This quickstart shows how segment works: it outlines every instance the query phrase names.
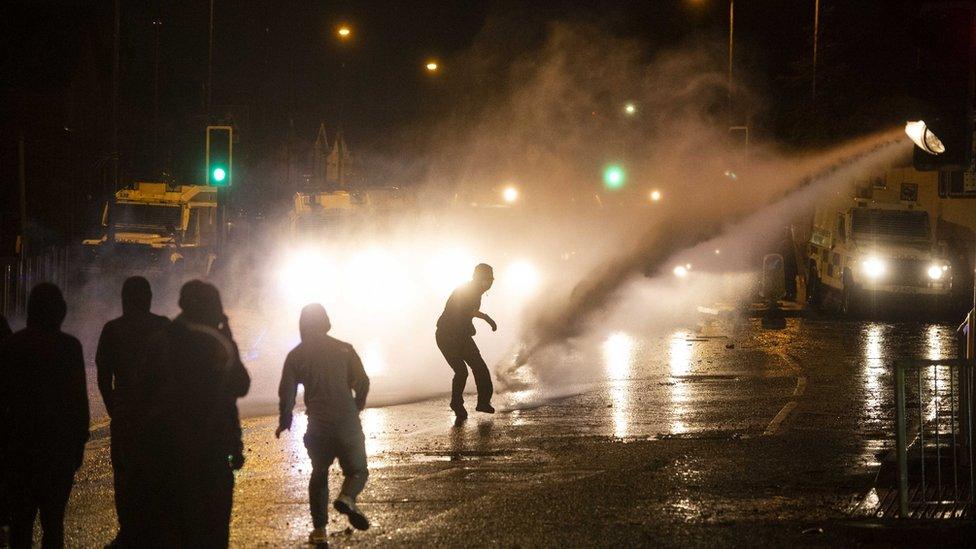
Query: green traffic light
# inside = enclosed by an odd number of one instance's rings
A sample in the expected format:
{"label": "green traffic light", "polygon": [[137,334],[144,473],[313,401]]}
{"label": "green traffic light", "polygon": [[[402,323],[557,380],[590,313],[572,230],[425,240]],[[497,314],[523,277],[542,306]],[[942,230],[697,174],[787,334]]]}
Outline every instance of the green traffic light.
{"label": "green traffic light", "polygon": [[623,168],[617,165],[611,165],[604,168],[603,180],[606,187],[611,190],[616,190],[621,188],[625,184],[626,178],[626,174]]}
{"label": "green traffic light", "polygon": [[223,182],[226,177],[226,171],[222,168],[217,167],[212,172],[212,179],[216,182]]}

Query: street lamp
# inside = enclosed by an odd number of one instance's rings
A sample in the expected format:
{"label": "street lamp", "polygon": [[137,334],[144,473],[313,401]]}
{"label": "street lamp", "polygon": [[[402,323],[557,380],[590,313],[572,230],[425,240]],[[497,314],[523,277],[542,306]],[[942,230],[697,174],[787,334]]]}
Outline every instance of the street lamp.
{"label": "street lamp", "polygon": [[631,102],[627,102],[624,107],[624,113],[629,116],[635,115],[637,111],[637,107],[635,103]]}
{"label": "street lamp", "polygon": [[435,60],[428,60],[426,64],[425,63],[425,68],[427,72],[432,74],[437,72],[440,68],[439,63]]}
{"label": "street lamp", "polygon": [[519,193],[518,189],[514,186],[509,186],[505,187],[502,193],[502,197],[505,202],[511,204],[516,202],[519,197]]}
{"label": "street lamp", "polygon": [[660,201],[662,197],[661,191],[657,190],[652,190],[649,196],[651,201],[656,202]]}
{"label": "street lamp", "polygon": [[351,28],[347,24],[343,24],[338,27],[336,32],[340,40],[347,40],[351,38],[352,32]]}

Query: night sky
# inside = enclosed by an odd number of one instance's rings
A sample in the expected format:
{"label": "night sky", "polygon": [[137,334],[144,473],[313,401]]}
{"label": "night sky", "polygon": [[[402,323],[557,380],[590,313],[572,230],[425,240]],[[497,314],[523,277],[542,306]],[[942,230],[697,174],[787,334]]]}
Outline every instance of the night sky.
{"label": "night sky", "polygon": [[[514,58],[531,51],[545,38],[549,21],[593,23],[617,36],[640,41],[650,59],[657,52],[688,45],[710,47],[720,64],[726,54],[728,3],[723,0],[484,2],[215,0],[213,116],[233,112],[248,159],[257,164],[289,139],[310,142],[321,120],[331,132],[338,124],[341,95],[344,131],[354,151],[396,155],[405,145],[396,138],[404,128],[423,128],[442,110],[437,101],[464,101],[463,95],[442,93],[466,69],[451,64],[480,39],[491,38]],[[744,0],[736,3],[736,73],[767,106],[749,122],[755,134],[791,145],[822,144],[902,120],[907,74],[913,62],[912,23],[918,3],[904,0],[822,1],[819,93],[815,104],[810,94],[813,0]],[[105,185],[109,140],[113,1],[90,2],[8,1],[0,14],[0,82],[2,97],[0,175],[4,185],[5,211],[14,210],[17,136],[26,137],[35,183],[71,180],[70,195],[95,202],[112,190]],[[198,161],[204,114],[209,6],[207,0],[121,2],[120,142],[123,181],[151,177],[163,170],[184,181]],[[344,21],[353,27],[353,40],[340,44],[334,31]],[[437,57],[445,69],[434,78],[424,72],[423,63]],[[154,117],[154,82],[158,83],[158,119]],[[160,20],[158,58],[154,22]]]}

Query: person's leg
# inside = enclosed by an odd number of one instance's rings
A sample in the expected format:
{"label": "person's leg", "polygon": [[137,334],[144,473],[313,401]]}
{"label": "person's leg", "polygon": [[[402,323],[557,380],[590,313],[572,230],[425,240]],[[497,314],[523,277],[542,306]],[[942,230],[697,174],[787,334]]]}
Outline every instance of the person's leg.
{"label": "person's leg", "polygon": [[177,499],[178,503],[177,546],[211,549],[221,548],[225,549],[228,545],[233,492],[233,474],[226,461],[215,461],[208,463],[195,463],[180,475]]}
{"label": "person's leg", "polygon": [[493,393],[493,386],[488,368],[473,338],[468,337],[464,340],[461,350],[462,356],[464,360],[471,369],[475,379],[478,395],[478,407],[489,406]]}
{"label": "person's leg", "polygon": [[450,407],[456,411],[463,408],[464,404],[463,399],[463,394],[466,384],[468,373],[466,364],[459,352],[458,345],[454,339],[438,333],[436,337],[436,341],[439,349],[454,373],[452,384],[452,395]]}
{"label": "person's leg", "polygon": [[74,470],[70,468],[51,471],[43,487],[44,491],[40,503],[40,519],[42,530],[42,549],[61,549],[64,545],[64,522],[65,512],[74,479]]}
{"label": "person's leg", "polygon": [[327,434],[307,432],[304,440],[312,465],[312,471],[309,482],[309,500],[310,512],[314,529],[326,527],[329,499],[328,476],[330,466],[335,458],[332,442]]}
{"label": "person's leg", "polygon": [[37,506],[31,503],[14,500],[11,505],[11,520],[9,538],[9,547],[12,549],[30,549],[32,546],[33,526],[38,510]]}
{"label": "person's leg", "polygon": [[130,477],[132,473],[131,458],[129,449],[130,445],[125,434],[119,429],[111,428],[110,453],[113,475],[114,499],[119,528],[115,541],[121,547],[125,546],[126,536],[131,536],[133,528]]}
{"label": "person's leg", "polygon": [[209,527],[206,537],[207,543],[200,546],[218,549],[226,549],[229,544],[229,536],[233,499],[234,477],[232,472],[225,462],[216,465],[209,477],[208,483],[210,487],[210,491],[212,506],[207,514]]}
{"label": "person's leg", "polygon": [[28,549],[32,548],[33,527],[39,508],[37,497],[38,474],[21,468],[11,468],[8,479],[10,514],[9,548],[14,549]]}
{"label": "person's leg", "polygon": [[340,495],[349,496],[354,502],[365,487],[368,477],[367,457],[365,447],[365,439],[361,425],[358,420],[347,427],[343,437],[339,440],[337,456],[344,478]]}
{"label": "person's leg", "polygon": [[341,426],[342,430],[337,432],[336,442],[337,446],[337,456],[344,475],[344,480],[341,493],[334,503],[336,510],[347,516],[351,525],[360,530],[366,530],[371,526],[367,516],[356,506],[356,498],[364,488],[368,477],[364,437],[358,417],[347,418],[347,423]]}

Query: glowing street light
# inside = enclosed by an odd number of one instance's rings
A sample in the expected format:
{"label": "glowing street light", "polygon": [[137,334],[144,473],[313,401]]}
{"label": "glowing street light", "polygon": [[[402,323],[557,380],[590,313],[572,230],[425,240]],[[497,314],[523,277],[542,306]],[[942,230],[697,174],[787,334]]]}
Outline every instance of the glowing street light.
{"label": "glowing street light", "polygon": [[350,38],[352,34],[352,29],[347,25],[344,24],[339,26],[337,30],[337,34],[340,40],[346,40]]}
{"label": "glowing street light", "polygon": [[673,274],[679,278],[683,278],[687,277],[689,269],[682,265],[677,265],[673,270]]}
{"label": "glowing street light", "polygon": [[603,176],[604,185],[610,190],[617,190],[623,187],[626,181],[626,174],[623,168],[618,165],[609,165],[604,169]]}
{"label": "glowing street light", "polygon": [[637,106],[632,102],[627,102],[624,107],[624,113],[629,116],[635,115],[637,111]]}
{"label": "glowing street light", "polygon": [[660,201],[662,197],[661,191],[657,190],[652,190],[649,196],[651,201],[656,202]]}
{"label": "glowing street light", "polygon": [[439,62],[431,60],[425,64],[425,68],[428,73],[436,73],[439,69]]}
{"label": "glowing street light", "polygon": [[508,186],[503,189],[502,193],[502,197],[504,201],[510,204],[515,203],[518,199],[520,194],[517,188],[513,186]]}

